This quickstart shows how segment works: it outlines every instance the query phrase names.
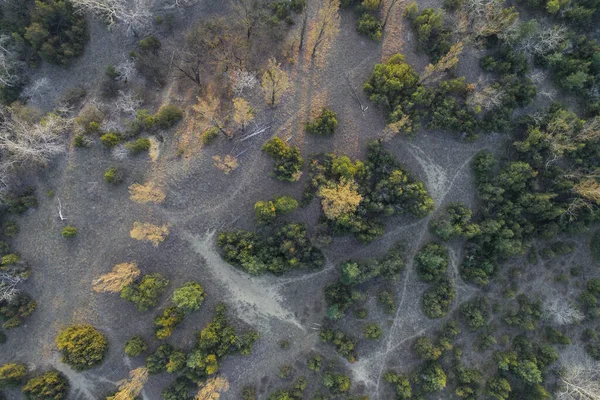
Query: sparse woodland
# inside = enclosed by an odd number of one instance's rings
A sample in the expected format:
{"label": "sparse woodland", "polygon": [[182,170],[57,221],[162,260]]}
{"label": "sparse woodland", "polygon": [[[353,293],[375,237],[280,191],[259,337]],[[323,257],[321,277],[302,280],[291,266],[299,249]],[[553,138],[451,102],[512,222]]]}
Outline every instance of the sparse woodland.
{"label": "sparse woodland", "polygon": [[7,0],[0,2],[0,399],[213,400],[391,399],[600,400],[600,3],[592,0],[443,0],[425,3],[393,0]]}

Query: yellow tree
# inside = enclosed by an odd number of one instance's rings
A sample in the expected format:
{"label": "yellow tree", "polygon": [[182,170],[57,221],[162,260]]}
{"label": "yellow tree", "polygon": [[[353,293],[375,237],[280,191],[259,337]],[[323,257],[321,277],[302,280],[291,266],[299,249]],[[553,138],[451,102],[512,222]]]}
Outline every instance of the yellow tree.
{"label": "yellow tree", "polygon": [[141,367],[130,371],[129,375],[130,379],[119,382],[119,389],[117,393],[112,396],[107,397],[106,400],[135,400],[142,390],[148,378],[148,372],[147,368]]}
{"label": "yellow tree", "polygon": [[459,56],[462,52],[463,48],[463,42],[459,42],[452,45],[450,49],[447,54],[439,59],[435,65],[431,64],[427,65],[424,72],[421,75],[421,82],[423,82],[430,78],[439,78],[440,74],[447,71],[453,67],[457,64],[459,60]]}
{"label": "yellow tree", "polygon": [[600,185],[596,178],[588,178],[583,180],[573,187],[573,190],[582,197],[587,200],[596,204],[600,204]]}
{"label": "yellow tree", "polygon": [[325,48],[339,32],[340,19],[339,10],[340,4],[339,0],[325,0],[323,5],[318,12],[313,27],[309,36],[309,40],[311,52],[311,59],[314,59],[318,50]]}
{"label": "yellow tree", "polygon": [[206,98],[197,97],[197,103],[192,108],[200,117],[212,125],[219,129],[219,131],[228,136],[230,136],[226,129],[226,121],[221,112],[221,104],[219,99],[215,96],[211,95],[207,95]]}
{"label": "yellow tree", "polygon": [[207,380],[206,383],[204,383],[195,397],[194,400],[216,400],[220,399],[220,394],[229,390],[229,384],[227,379],[217,376]]}
{"label": "yellow tree", "polygon": [[269,60],[267,68],[262,77],[262,89],[267,103],[274,107],[278,103],[282,95],[290,86],[289,78],[286,72],[282,70],[280,64],[277,63],[276,59],[272,57]]}
{"label": "yellow tree", "polygon": [[148,223],[142,223],[135,221],[132,229],[130,232],[130,236],[136,240],[145,241],[149,241],[156,247],[162,242],[164,241],[169,233],[169,228],[167,225],[163,226],[159,226]]}
{"label": "yellow tree", "polygon": [[92,287],[95,292],[111,292],[113,293],[120,292],[122,288],[130,284],[140,275],[140,271],[135,262],[131,263],[122,263],[114,266],[111,272],[103,275],[93,281]]}
{"label": "yellow tree", "polygon": [[349,181],[343,181],[336,185],[331,187],[324,187],[319,190],[318,195],[321,199],[321,203],[325,216],[331,220],[335,220],[343,216],[351,214],[355,212],[362,198],[362,197],[358,192],[356,183]]}
{"label": "yellow tree", "polygon": [[129,187],[130,199],[135,202],[144,204],[149,202],[162,203],[165,199],[166,195],[163,191],[155,187],[150,183],[146,185],[134,184]]}
{"label": "yellow tree", "polygon": [[234,107],[234,113],[233,118],[235,123],[244,131],[249,123],[254,119],[254,111],[250,105],[245,99],[239,97],[232,100]]}

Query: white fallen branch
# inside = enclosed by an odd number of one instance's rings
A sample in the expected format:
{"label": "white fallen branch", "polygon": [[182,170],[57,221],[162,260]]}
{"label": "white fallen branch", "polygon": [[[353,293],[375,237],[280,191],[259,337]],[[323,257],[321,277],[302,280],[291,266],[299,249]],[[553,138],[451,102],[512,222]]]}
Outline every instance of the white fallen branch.
{"label": "white fallen branch", "polygon": [[66,219],[63,215],[62,210],[62,205],[60,199],[61,198],[57,198],[58,202],[58,215],[61,221],[67,220]]}

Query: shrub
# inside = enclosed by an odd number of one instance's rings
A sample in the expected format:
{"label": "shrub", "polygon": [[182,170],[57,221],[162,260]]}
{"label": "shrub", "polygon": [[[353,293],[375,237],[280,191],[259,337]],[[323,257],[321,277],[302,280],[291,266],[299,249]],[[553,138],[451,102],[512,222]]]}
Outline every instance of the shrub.
{"label": "shrub", "polygon": [[336,113],[323,107],[321,114],[312,122],[308,122],[306,125],[306,130],[308,133],[326,136],[334,133],[336,128],[338,124],[336,117]]}
{"label": "shrub", "polygon": [[411,383],[409,378],[401,375],[397,375],[396,373],[389,371],[384,374],[384,379],[385,381],[394,385],[397,397],[400,400],[412,399],[412,390]]}
{"label": "shrub", "polygon": [[274,221],[278,215],[284,215],[293,212],[298,207],[298,203],[292,196],[280,196],[282,197],[277,197],[272,200],[256,202],[254,206],[256,219],[260,223],[269,223]]}
{"label": "shrub", "polygon": [[394,294],[389,291],[381,291],[378,295],[378,302],[384,306],[385,308],[386,313],[391,314],[395,313],[396,307],[395,302],[395,298]]}
{"label": "shrub", "polygon": [[432,282],[437,281],[445,275],[449,262],[449,256],[446,247],[439,244],[432,243],[428,244],[419,251],[415,257],[417,264],[417,270],[421,279],[427,282]]}
{"label": "shrub", "polygon": [[130,357],[134,357],[138,356],[147,351],[147,344],[141,336],[137,335],[134,336],[125,343],[124,352]]}
{"label": "shrub", "polygon": [[27,369],[26,365],[22,364],[14,363],[10,363],[0,366],[0,388],[10,385],[18,385],[22,382],[25,377],[27,373]]}
{"label": "shrub", "polygon": [[299,148],[291,146],[277,137],[275,137],[266,142],[262,149],[276,160],[273,175],[280,180],[292,182],[297,181],[301,175],[301,169],[304,163],[304,161],[300,154]]}
{"label": "shrub", "polygon": [[373,15],[369,13],[365,13],[358,19],[357,30],[358,32],[370,38],[370,39],[378,41],[381,40],[382,34],[382,26],[381,22],[378,18]]}
{"label": "shrub", "polygon": [[183,115],[183,111],[178,107],[174,105],[163,105],[153,117],[155,124],[164,129],[169,128],[173,126],[182,119]]}
{"label": "shrub", "polygon": [[156,337],[160,340],[168,338],[172,333],[175,327],[180,324],[183,320],[185,315],[183,310],[176,306],[172,306],[165,309],[161,315],[156,317],[154,321],[155,327],[155,333]]}
{"label": "shrub", "polygon": [[163,390],[161,394],[164,400],[193,400],[193,395],[192,397],[191,392],[196,385],[185,376],[180,376],[164,390]]}
{"label": "shrub", "polygon": [[370,324],[366,324],[363,328],[363,333],[364,337],[373,340],[377,341],[381,339],[382,335],[382,332],[380,326],[376,323],[368,323]]}
{"label": "shrub", "polygon": [[124,178],[124,174],[122,170],[116,167],[110,167],[105,171],[104,176],[104,180],[108,183],[115,185],[117,185],[123,182]]}
{"label": "shrub", "polygon": [[294,371],[294,369],[291,365],[287,364],[286,364],[279,366],[278,376],[283,379],[287,379],[291,377]]}
{"label": "shrub", "polygon": [[447,380],[447,376],[442,368],[438,363],[434,361],[430,361],[424,365],[419,374],[419,378],[422,384],[422,389],[427,393],[435,392],[442,390],[446,387]]}
{"label": "shrub", "polygon": [[76,228],[72,226],[67,226],[63,228],[62,232],[62,236],[66,238],[72,238],[76,236],[78,232],[77,228]]}
{"label": "shrub", "polygon": [[460,306],[460,310],[461,314],[466,321],[469,330],[474,331],[485,326],[487,324],[487,320],[489,316],[487,299],[484,297],[477,297],[472,300],[468,302],[464,303]]}
{"label": "shrub", "polygon": [[345,393],[349,391],[351,386],[351,381],[349,377],[343,374],[328,372],[326,372],[323,377],[323,385],[329,389],[333,394]]}
{"label": "shrub", "polygon": [[460,203],[452,203],[446,207],[445,211],[439,219],[430,221],[430,229],[442,240],[446,241],[458,236],[463,235],[468,237],[472,237],[479,233],[479,226],[470,223],[472,214],[471,210]]}
{"label": "shrub", "polygon": [[101,363],[104,357],[108,347],[108,343],[104,335],[90,325],[72,325],[61,330],[56,339],[56,344],[62,355],[62,361],[68,364],[76,370],[80,371],[88,369]]}
{"label": "shrub", "polygon": [[423,312],[430,318],[440,318],[444,316],[449,312],[451,304],[455,298],[456,294],[453,282],[447,279],[443,279],[434,286],[425,292],[423,298]]}
{"label": "shrub", "polygon": [[215,127],[212,127],[202,133],[201,138],[202,143],[207,145],[213,142],[218,136],[220,132],[219,128]]}
{"label": "shrub", "polygon": [[169,362],[171,356],[175,350],[170,344],[165,344],[160,345],[153,353],[146,357],[145,365],[148,370],[149,374],[157,374],[166,371],[167,365]]}
{"label": "shrub", "polygon": [[436,360],[440,357],[442,353],[442,349],[434,344],[430,338],[426,337],[419,337],[415,342],[414,346],[414,350],[421,359],[426,360]]}
{"label": "shrub", "polygon": [[75,134],[73,141],[73,146],[81,148],[86,147],[90,147],[92,143],[91,142],[85,135],[81,134],[77,134],[76,136]]}
{"label": "shrub", "polygon": [[103,134],[100,138],[100,140],[105,147],[110,148],[114,147],[120,143],[122,139],[121,139],[120,135],[115,132],[110,132]]}
{"label": "shrub", "polygon": [[151,35],[139,41],[139,45],[140,49],[141,50],[145,52],[152,52],[156,53],[161,47],[161,43],[159,39],[152,35]]}
{"label": "shrub", "polygon": [[170,281],[158,273],[144,275],[139,283],[133,283],[124,287],[121,291],[121,298],[133,302],[139,311],[146,311],[156,306],[160,297]]}
{"label": "shrub", "polygon": [[37,303],[28,295],[24,293],[19,293],[9,301],[0,302],[0,315],[5,321],[1,327],[5,329],[11,329],[20,326],[23,322],[24,318],[30,315],[37,307]]}
{"label": "shrub", "polygon": [[356,361],[355,347],[357,342],[356,339],[346,334],[340,330],[334,330],[327,328],[320,331],[320,337],[323,342],[330,342],[336,347],[336,351],[342,356],[352,363]]}
{"label": "shrub", "polygon": [[309,369],[315,372],[319,372],[321,370],[322,364],[322,356],[321,356],[317,354],[317,355],[310,356],[307,362],[307,365]]}
{"label": "shrub", "polygon": [[138,138],[138,139],[132,142],[127,143],[125,146],[132,154],[137,154],[141,152],[149,150],[151,146],[151,141],[147,138]]}
{"label": "shrub", "polygon": [[52,369],[40,376],[35,377],[29,380],[22,389],[29,400],[61,400],[66,399],[69,389],[69,383],[66,377],[61,373]]}
{"label": "shrub", "polygon": [[256,400],[256,388],[253,386],[245,386],[242,390],[241,394],[243,400]]}

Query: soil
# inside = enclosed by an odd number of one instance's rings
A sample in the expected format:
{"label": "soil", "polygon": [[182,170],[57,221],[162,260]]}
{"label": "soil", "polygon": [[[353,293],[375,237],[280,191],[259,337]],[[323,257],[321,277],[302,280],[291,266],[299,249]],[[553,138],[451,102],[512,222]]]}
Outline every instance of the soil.
{"label": "soil", "polygon": [[[385,145],[413,176],[422,180],[434,199],[437,212],[423,220],[405,216],[386,219],[386,233],[382,238],[364,246],[349,236],[337,237],[324,251],[327,261],[323,270],[276,276],[251,277],[220,259],[216,245],[216,232],[225,229],[255,229],[253,203],[285,193],[300,198],[305,177],[298,183],[282,183],[268,176],[273,162],[259,148],[275,134],[298,146],[305,157],[318,152],[334,152],[356,158],[364,158],[366,143],[381,136],[385,124],[381,110],[369,102],[360,89],[375,64],[397,51],[404,51],[408,61],[422,69],[425,57],[414,53],[414,37],[397,10],[390,20],[392,34],[379,44],[357,34],[355,14],[343,10],[340,31],[321,65],[307,65],[300,59],[291,68],[295,85],[275,110],[265,107],[258,89],[246,96],[257,110],[257,120],[270,129],[248,140],[218,138],[217,142],[178,158],[181,131],[160,132],[163,139],[151,160],[146,154],[116,161],[98,144],[90,149],[69,149],[68,154],[30,180],[38,188],[39,206],[17,219],[22,232],[12,246],[32,265],[33,275],[24,288],[40,305],[24,326],[9,332],[8,342],[1,348],[0,363],[19,360],[40,371],[52,366],[67,374],[72,386],[68,399],[101,399],[133,368],[143,365],[143,357],[129,359],[123,352],[124,342],[139,333],[156,347],[159,343],[152,339],[153,319],[175,288],[192,279],[201,282],[209,295],[200,310],[187,317],[167,342],[188,350],[195,342],[195,334],[211,319],[216,303],[225,302],[241,328],[251,326],[262,335],[252,355],[227,357],[220,370],[232,387],[221,399],[237,399],[243,385],[256,384],[262,400],[273,390],[289,383],[276,377],[280,364],[292,364],[297,375],[310,373],[305,366],[306,357],[314,350],[350,371],[354,389],[376,399],[392,399],[391,387],[382,381],[382,375],[388,368],[407,373],[419,362],[410,349],[416,336],[433,333],[449,319],[429,320],[421,311],[421,297],[427,285],[418,280],[412,261],[415,253],[432,238],[427,225],[447,203],[459,201],[476,207],[470,160],[482,149],[498,152],[507,138],[502,135],[488,135],[471,144],[447,133],[422,131],[414,138],[396,137]],[[405,241],[407,265],[398,281],[385,283],[396,292],[397,313],[387,316],[375,302],[377,291],[367,290],[369,319],[382,325],[384,336],[379,342],[359,341],[357,363],[350,364],[319,340],[318,329],[327,312],[322,288],[336,279],[336,265],[348,259],[364,259],[383,255],[397,241]],[[91,36],[85,54],[68,69],[43,65],[32,78],[50,77],[53,91],[31,102],[44,110],[51,110],[67,88],[83,85],[93,90],[107,63],[119,63],[138,41],[117,30],[109,32],[101,23],[91,22]],[[144,273],[160,272],[171,280],[158,308],[142,314],[117,295],[93,293],[90,282],[118,263],[136,261]],[[92,324],[109,337],[110,349],[102,365],[78,374],[62,363],[53,342],[58,330],[64,325],[83,322]],[[305,135],[302,128],[308,118],[326,104],[338,114],[339,126],[333,139]],[[176,29],[166,40],[176,41],[195,20],[224,12],[223,7],[206,0],[176,16]],[[130,238],[129,231],[135,221],[172,225],[168,238],[157,247]],[[129,200],[128,185],[151,181],[161,185],[168,196],[163,204],[138,204]],[[450,242],[451,272],[458,288],[454,308],[480,291],[462,281],[458,274],[463,242]],[[459,69],[471,83],[485,79],[476,62],[477,52],[466,52]],[[174,378],[165,374],[151,377],[142,394],[144,400],[161,399],[160,392]],[[239,168],[227,176],[212,166],[213,155],[239,154]],[[320,208],[314,203],[291,214],[289,220],[304,222],[313,232]],[[115,187],[103,182],[103,170],[116,164],[127,171],[125,183]],[[545,285],[554,285],[547,265],[547,274],[535,274],[523,291],[544,294]],[[580,243],[578,253],[564,260],[564,266],[589,262],[588,246]],[[340,321],[341,328],[358,336],[361,324],[350,318]],[[60,233],[65,224],[77,226],[79,234],[72,240],[65,240]],[[346,73],[367,109],[364,113],[350,93]],[[57,217],[57,197],[62,203],[66,222]],[[286,351],[279,348],[279,341],[288,339],[291,345]],[[574,288],[562,288],[563,295],[576,296]],[[20,394],[11,390],[8,399],[21,399]],[[481,362],[484,356],[476,354],[473,363]],[[310,391],[320,384],[310,381]],[[475,341],[472,335],[463,340]]]}

